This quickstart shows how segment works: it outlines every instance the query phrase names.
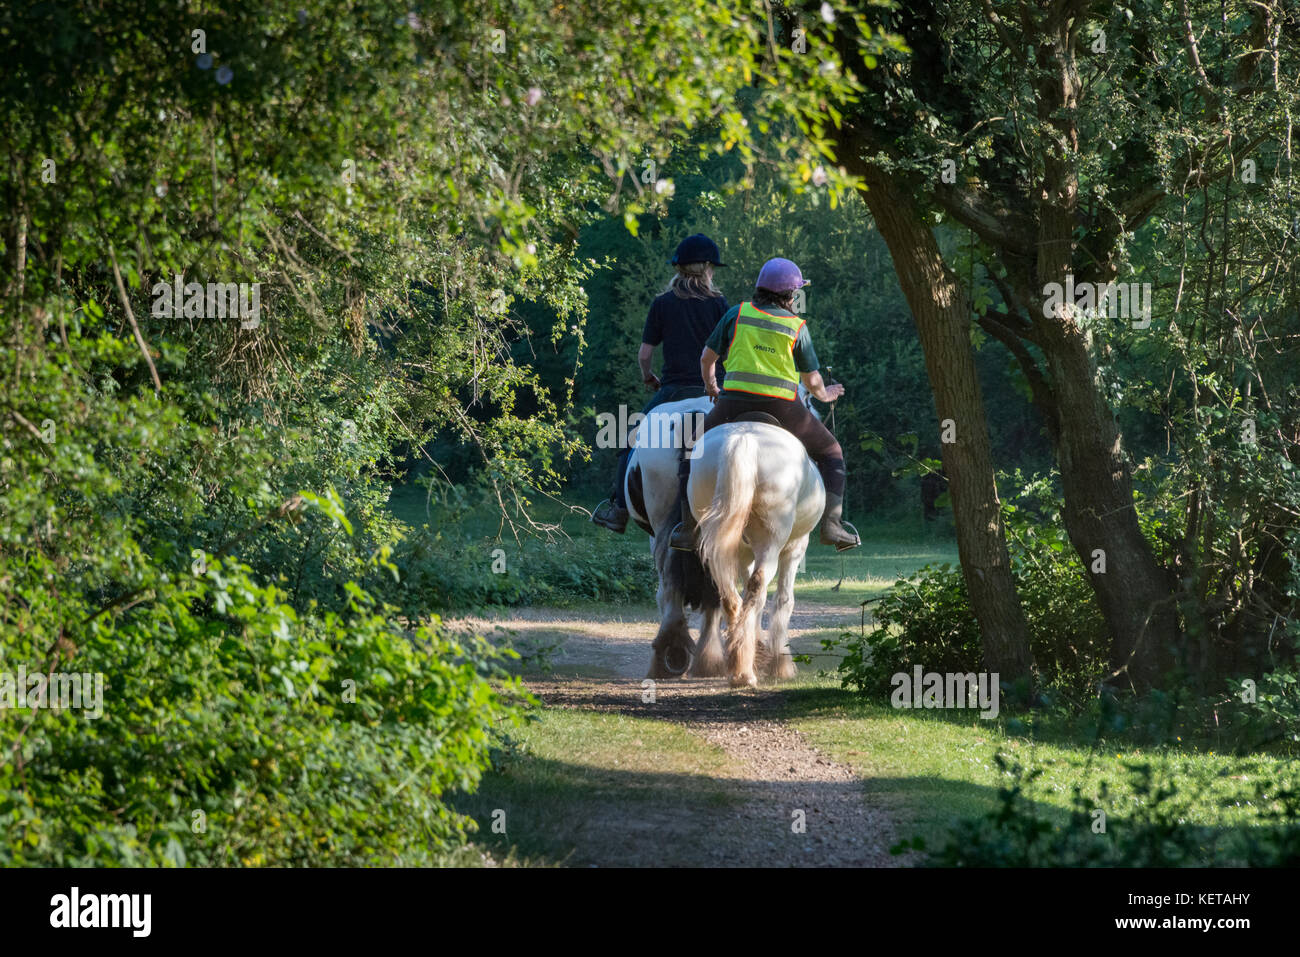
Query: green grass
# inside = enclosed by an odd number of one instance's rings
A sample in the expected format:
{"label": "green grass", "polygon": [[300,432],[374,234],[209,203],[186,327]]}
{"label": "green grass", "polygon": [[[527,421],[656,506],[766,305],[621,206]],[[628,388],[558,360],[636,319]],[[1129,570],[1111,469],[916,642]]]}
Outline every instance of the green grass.
{"label": "green grass", "polygon": [[[518,541],[494,508],[457,509],[444,506],[416,484],[394,486],[387,506],[391,514],[414,530],[427,525],[439,540],[432,553],[436,573],[431,576],[446,607],[459,611],[483,604],[538,604],[570,606],[593,602],[622,604],[653,600],[656,584],[647,536],[632,523],[621,536],[590,523],[588,509],[599,503],[600,492],[566,491],[562,501],[539,497],[530,508],[531,532],[522,531]],[[916,523],[893,519],[858,523],[864,546],[842,554],[814,542],[809,548],[806,569],[800,576],[801,600],[823,604],[856,605],[885,591],[898,577],[908,575],[926,563],[956,561],[956,549],[940,529],[922,530]],[[504,551],[506,575],[494,575],[491,556],[498,547]],[[927,540],[920,544],[898,539],[907,532]]]}
{"label": "green grass", "polygon": [[[852,768],[866,780],[869,798],[888,808],[900,822],[903,835],[921,837],[928,848],[941,847],[951,826],[959,819],[980,817],[996,809],[998,790],[1013,783],[1010,773],[999,769],[994,756],[1000,753],[1019,764],[1041,768],[1043,773],[1025,793],[1057,826],[1067,823],[1077,788],[1090,807],[1104,810],[1112,830],[1139,811],[1141,801],[1131,773],[1138,765],[1151,765],[1157,779],[1171,779],[1179,784],[1178,819],[1185,824],[1224,829],[1264,826],[1266,810],[1252,795],[1256,782],[1268,782],[1270,795],[1285,787],[1300,788],[1300,770],[1293,758],[1282,754],[1226,755],[1192,742],[1159,747],[1138,747],[1119,738],[1100,737],[1093,748],[1088,731],[1058,716],[981,719],[972,712],[902,710],[845,692],[830,678],[809,676],[786,694],[786,717],[811,743]],[[1233,835],[1228,836],[1223,853],[1232,854]],[[1103,798],[1102,781],[1110,788]],[[1223,863],[1209,858],[1204,864]]]}
{"label": "green grass", "polygon": [[620,604],[653,600],[657,583],[646,537],[634,527],[621,537],[591,523],[587,512],[554,500],[539,498],[526,517],[514,516],[514,528],[493,508],[456,509],[427,498],[427,491],[413,484],[394,487],[387,506],[392,515],[415,531],[428,528],[424,533],[407,536],[419,545],[418,554],[404,570],[407,579],[419,582],[425,593],[436,596],[438,607],[452,612],[467,611],[486,606],[541,604],[557,607],[592,601]]}
{"label": "green grass", "polygon": [[[796,602],[838,605],[856,605],[867,599],[878,597],[892,587],[897,580],[907,577],[928,563],[957,562],[956,544],[939,542],[922,544],[900,543],[875,536],[871,527],[858,526],[863,543],[859,548],[840,553],[813,540],[807,553],[806,570],[799,575],[796,584]],[[838,584],[838,591],[830,590]]]}
{"label": "green grass", "polygon": [[[684,809],[725,807],[732,799],[731,792],[716,778],[727,775],[729,760],[723,751],[677,725],[650,718],[588,711],[549,709],[518,735],[519,750],[503,756],[500,768],[485,777],[476,795],[462,795],[454,802],[458,810],[473,817],[480,829],[473,843],[500,861],[523,866],[582,865],[611,860],[660,866],[689,865],[700,842],[708,841],[707,816],[683,814]],[[671,843],[656,840],[656,825],[671,820],[677,827],[694,824],[695,831]],[[502,820],[497,812],[504,811],[505,834],[493,833],[493,820]]]}
{"label": "green grass", "polygon": [[[1013,776],[999,768],[994,757],[1000,753],[1014,762],[1043,770],[1025,794],[1047,818],[1062,826],[1069,820],[1077,790],[1091,806],[1103,809],[1113,828],[1140,810],[1132,769],[1149,764],[1158,779],[1171,779],[1179,785],[1180,819],[1188,824],[1228,830],[1264,826],[1272,804],[1262,808],[1253,793],[1257,782],[1267,782],[1273,795],[1283,788],[1300,788],[1300,765],[1286,753],[1239,755],[1221,753],[1215,741],[1177,741],[1171,746],[1152,747],[1134,744],[1131,736],[1101,733],[1084,719],[1072,719],[1058,712],[980,719],[975,712],[904,710],[842,690],[834,673],[835,656],[814,655],[814,666],[802,665],[799,681],[784,695],[787,719],[815,745],[864,776],[871,800],[882,803],[900,821],[903,835],[921,837],[929,848],[941,847],[955,821],[983,816],[997,808],[999,789],[1011,785]],[[948,554],[933,546],[874,546],[870,542],[845,556],[848,576],[839,592],[829,592],[827,566],[838,576],[839,555],[810,551],[808,579],[801,577],[796,588],[796,604],[849,604],[861,593],[868,598],[927,563],[956,560],[955,548]],[[795,642],[795,652],[817,652],[815,639],[837,636],[832,628]],[[1224,853],[1232,854],[1233,835],[1229,833]],[[1105,799],[1100,795],[1103,780],[1109,789]]]}

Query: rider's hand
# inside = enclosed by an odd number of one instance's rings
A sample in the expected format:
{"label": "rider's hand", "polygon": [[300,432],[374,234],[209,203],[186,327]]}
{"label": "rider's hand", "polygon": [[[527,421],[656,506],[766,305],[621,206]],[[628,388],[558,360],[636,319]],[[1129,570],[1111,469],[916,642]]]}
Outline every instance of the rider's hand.
{"label": "rider's hand", "polygon": [[646,387],[646,391],[657,391],[662,387],[661,380],[655,374],[651,373],[645,376],[643,380]]}
{"label": "rider's hand", "polygon": [[705,383],[705,390],[708,396],[712,399],[716,399],[720,394],[720,389],[716,382],[717,381],[710,381]]}
{"label": "rider's hand", "polygon": [[831,402],[844,395],[845,391],[844,384],[836,383],[825,387],[822,401]]}

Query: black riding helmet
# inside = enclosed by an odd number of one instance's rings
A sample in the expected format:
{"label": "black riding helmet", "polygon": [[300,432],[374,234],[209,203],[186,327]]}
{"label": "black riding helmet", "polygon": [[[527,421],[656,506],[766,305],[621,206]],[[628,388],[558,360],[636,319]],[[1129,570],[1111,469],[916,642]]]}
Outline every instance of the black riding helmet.
{"label": "black riding helmet", "polygon": [[720,249],[710,238],[703,234],[694,234],[681,241],[677,247],[673,258],[668,262],[672,265],[684,265],[694,263],[710,263],[717,267],[726,266],[720,260]]}

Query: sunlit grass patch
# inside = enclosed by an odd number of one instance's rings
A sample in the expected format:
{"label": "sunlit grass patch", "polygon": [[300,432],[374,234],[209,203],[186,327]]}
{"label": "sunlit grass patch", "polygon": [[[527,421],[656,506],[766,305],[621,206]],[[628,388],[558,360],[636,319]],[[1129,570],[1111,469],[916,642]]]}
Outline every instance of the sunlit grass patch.
{"label": "sunlit grass patch", "polygon": [[[1254,793],[1260,783],[1272,797],[1283,789],[1300,787],[1300,767],[1283,755],[1227,755],[1190,742],[1158,747],[1138,747],[1118,739],[1099,738],[1095,748],[1083,740],[1072,744],[1056,717],[979,719],[975,712],[903,710],[839,690],[832,679],[806,676],[787,696],[789,720],[811,743],[863,775],[869,800],[879,802],[900,818],[902,834],[920,836],[930,850],[942,846],[956,821],[983,816],[996,808],[999,789],[1015,783],[1011,770],[999,768],[995,755],[1002,754],[1014,764],[1041,769],[1042,775],[1026,786],[1025,796],[1059,827],[1068,821],[1078,793],[1090,808],[1104,811],[1112,831],[1153,799],[1135,787],[1135,769],[1149,765],[1156,781],[1174,782],[1178,793],[1166,799],[1179,824],[1224,829],[1266,826],[1274,801],[1259,801]],[[1230,856],[1238,835],[1228,834],[1220,851]],[[1205,865],[1225,862],[1206,858]]]}
{"label": "sunlit grass patch", "polygon": [[[696,841],[707,841],[708,814],[698,814],[700,809],[724,807],[734,800],[723,780],[732,772],[727,754],[677,724],[615,713],[550,709],[517,735],[519,750],[503,757],[498,768],[486,776],[476,795],[457,798],[457,809],[473,817],[480,827],[473,843],[498,858],[534,866],[585,863],[589,858],[625,854],[628,863],[675,865],[690,864],[697,849]],[[668,820],[688,832],[684,841],[680,829],[671,847],[654,842],[654,822]],[[505,834],[493,833],[493,819],[504,821]]]}

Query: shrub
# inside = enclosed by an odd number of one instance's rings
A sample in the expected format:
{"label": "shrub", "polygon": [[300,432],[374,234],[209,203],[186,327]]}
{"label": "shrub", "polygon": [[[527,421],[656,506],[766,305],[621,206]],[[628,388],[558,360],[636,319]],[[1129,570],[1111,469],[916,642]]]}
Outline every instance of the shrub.
{"label": "shrub", "polygon": [[1107,819],[1097,816],[1097,803],[1106,804],[1110,790],[1105,780],[1099,782],[1096,800],[1087,798],[1076,788],[1072,810],[1063,815],[1029,798],[1041,770],[1012,762],[1000,754],[995,757],[999,768],[1012,782],[999,790],[997,808],[981,818],[957,822],[946,844],[929,858],[930,865],[952,867],[1064,867],[1097,866],[1156,867],[1222,865],[1257,866],[1294,866],[1300,862],[1300,792],[1260,783],[1253,790],[1241,789],[1240,800],[1260,802],[1267,825],[1237,828],[1198,826],[1185,822],[1202,799],[1206,783],[1158,771],[1150,763],[1134,762],[1126,768],[1134,798],[1129,816]]}
{"label": "shrub", "polygon": [[[32,343],[24,355],[24,386],[4,423],[33,423],[0,432],[0,678],[53,672],[102,675],[103,716],[89,719],[85,710],[0,706],[0,866],[429,864],[458,843],[468,822],[447,808],[445,793],[474,787],[504,731],[520,720],[523,689],[503,671],[513,653],[443,630],[436,619],[404,627],[395,609],[371,596],[382,580],[392,581],[394,529],[371,514],[387,493],[367,450],[385,445],[380,416],[357,415],[357,441],[347,446],[289,421],[332,421],[319,400],[285,400],[272,429],[229,396],[221,401],[182,379],[157,396],[119,391],[111,370],[139,355],[134,343],[106,332],[93,308],[71,315],[67,344]],[[185,351],[168,345],[159,361],[166,373],[185,368]],[[382,389],[365,393],[382,404]]]}
{"label": "shrub", "polygon": [[[482,640],[453,637],[433,622],[406,633],[355,584],[343,611],[296,613],[280,588],[256,582],[246,566],[216,563],[201,576],[177,576],[129,626],[115,627],[108,615],[96,621],[69,668],[104,675],[102,718],[92,719],[77,711],[7,709],[0,713],[7,741],[19,741],[0,770],[0,866],[429,864],[461,839],[467,822],[443,804],[444,793],[474,787],[502,730],[518,722],[523,689],[501,669],[510,652],[497,652]],[[10,642],[3,648],[0,669],[31,659],[32,645]]]}
{"label": "shrub", "polygon": [[[1013,570],[1029,630],[1030,645],[1043,685],[1078,703],[1093,696],[1106,663],[1106,629],[1082,569],[1061,530],[1049,524],[1031,524],[1013,504],[1004,506],[1011,537]],[[983,653],[978,625],[970,608],[966,586],[960,569],[947,564],[926,566],[910,579],[897,582],[875,609],[876,631],[845,635],[841,641],[845,656],[838,667],[843,685],[865,693],[886,693],[893,675],[920,665],[927,671],[966,672],[981,670]]]}

